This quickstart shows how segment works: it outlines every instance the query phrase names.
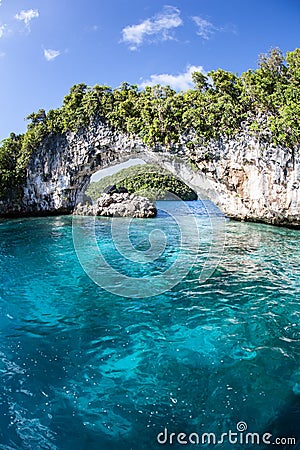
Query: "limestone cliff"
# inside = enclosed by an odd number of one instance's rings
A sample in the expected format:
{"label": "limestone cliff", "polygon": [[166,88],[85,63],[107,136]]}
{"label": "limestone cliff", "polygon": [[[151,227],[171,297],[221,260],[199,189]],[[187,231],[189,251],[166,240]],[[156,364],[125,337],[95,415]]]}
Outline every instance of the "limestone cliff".
{"label": "limestone cliff", "polygon": [[195,146],[193,150],[189,150],[186,145],[189,138],[183,138],[181,144],[171,152],[162,147],[154,150],[149,149],[138,139],[118,132],[98,121],[93,121],[90,126],[75,133],[70,132],[63,135],[50,135],[34,153],[30,159],[27,171],[27,178],[23,197],[18,204],[0,203],[0,215],[21,215],[71,213],[77,203],[81,201],[91,176],[95,171],[135,157],[143,158],[146,162],[155,163],[169,170],[180,178],[201,196],[213,200],[227,216],[239,219],[263,222],[300,228],[300,150],[295,151],[281,147],[275,147],[266,139],[263,143],[245,130],[235,137],[212,142],[204,146]]}
{"label": "limestone cliff", "polygon": [[279,225],[300,227],[300,149],[296,152],[286,148],[274,146],[267,142],[262,143],[244,131],[234,139],[230,139],[213,143],[208,147],[197,148],[192,156],[197,166],[211,181],[218,195],[218,205],[227,216],[238,219],[264,222]]}

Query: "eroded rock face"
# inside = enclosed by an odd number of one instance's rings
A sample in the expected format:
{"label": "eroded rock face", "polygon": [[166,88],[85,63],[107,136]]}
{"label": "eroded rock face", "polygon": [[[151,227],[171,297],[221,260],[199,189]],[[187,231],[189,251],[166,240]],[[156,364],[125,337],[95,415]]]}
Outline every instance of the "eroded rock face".
{"label": "eroded rock face", "polygon": [[267,142],[262,143],[243,132],[234,139],[229,139],[224,142],[212,143],[207,154],[207,148],[197,148],[193,155],[193,159],[201,172],[206,174],[218,194],[218,206],[230,217],[241,220],[258,221],[278,225],[300,228],[300,148],[296,150],[275,146]]}
{"label": "eroded rock face", "polygon": [[170,171],[197,192],[199,198],[210,198],[227,216],[238,219],[263,222],[300,228],[300,150],[273,146],[269,137],[254,136],[245,128],[236,137],[213,141],[204,146],[197,146],[192,150],[188,149],[191,136],[183,136],[182,141],[176,148],[169,151],[162,146],[152,150],[146,147],[139,138],[126,135],[112,129],[98,120],[94,120],[89,127],[80,130],[76,133],[70,132],[63,135],[50,135],[31,157],[28,167],[26,184],[23,197],[16,205],[0,201],[0,215],[69,214],[73,212],[75,205],[84,201],[84,192],[90,180],[91,175],[97,170],[137,157],[143,158],[147,162],[156,164]]}
{"label": "eroded rock face", "polygon": [[157,210],[154,204],[147,199],[146,198],[127,193],[118,193],[108,194],[104,193],[94,204],[85,204],[79,203],[74,210],[73,214],[76,215],[99,216],[118,217],[147,218],[154,218],[157,214]]}
{"label": "eroded rock face", "polygon": [[281,147],[277,147],[266,142],[262,144],[252,137],[244,133],[235,138],[222,143],[216,143],[210,147],[209,158],[204,159],[203,154],[208,149],[198,148],[194,154],[194,160],[197,165],[212,181],[218,194],[220,208],[230,217],[239,219],[264,222],[277,225],[300,227],[300,149],[296,151]]}

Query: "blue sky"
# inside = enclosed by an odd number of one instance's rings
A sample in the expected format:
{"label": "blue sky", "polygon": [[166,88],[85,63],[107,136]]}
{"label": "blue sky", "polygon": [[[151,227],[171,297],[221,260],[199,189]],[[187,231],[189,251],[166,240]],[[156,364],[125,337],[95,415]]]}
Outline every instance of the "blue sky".
{"label": "blue sky", "polygon": [[0,139],[7,137],[11,131],[19,133],[26,130],[25,116],[41,108],[48,109],[58,107],[73,84],[83,82],[89,85],[104,84],[116,87],[123,81],[143,85],[150,82],[169,83],[177,89],[185,89],[191,85],[191,72],[196,69],[206,71],[220,67],[238,73],[256,67],[258,54],[268,51],[271,47],[278,46],[285,52],[299,47],[300,0],[153,0],[149,1],[139,0],[75,0],[0,0],[0,100],[1,104]]}

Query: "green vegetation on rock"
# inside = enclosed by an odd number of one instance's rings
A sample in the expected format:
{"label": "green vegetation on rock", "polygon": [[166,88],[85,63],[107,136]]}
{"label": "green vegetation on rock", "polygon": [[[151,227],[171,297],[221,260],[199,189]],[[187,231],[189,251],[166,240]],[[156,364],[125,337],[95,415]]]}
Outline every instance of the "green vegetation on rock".
{"label": "green vegetation on rock", "polygon": [[197,200],[197,194],[180,180],[167,171],[160,168],[159,173],[156,166],[149,164],[143,164],[130,167],[122,170],[110,176],[105,177],[96,182],[92,182],[85,193],[95,201],[103,192],[105,188],[112,185],[116,185],[116,188],[125,187],[129,193],[135,193],[139,195],[144,196],[152,200],[167,199],[172,199],[172,193],[183,200]]}
{"label": "green vegetation on rock", "polygon": [[97,118],[116,129],[141,138],[143,142],[153,148],[162,145],[169,149],[176,149],[183,134],[193,136],[186,144],[188,148],[222,137],[231,137],[243,129],[253,133],[259,140],[267,139],[276,145],[282,145],[295,150],[300,142],[300,49],[298,48],[284,56],[280,50],[275,48],[265,55],[260,55],[258,69],[248,70],[240,76],[221,69],[210,72],[206,75],[197,72],[192,75],[196,88],[181,92],[177,92],[167,86],[158,85],[139,90],[137,86],[126,83],[115,89],[105,86],[89,87],[82,83],[72,87],[68,95],[64,98],[62,108],[45,112],[42,108],[36,113],[30,114],[27,118],[30,122],[26,133],[18,136],[12,133],[9,138],[4,140],[0,149],[0,198],[12,200],[20,195],[20,190],[25,179],[26,169],[30,155],[43,141],[47,136],[78,130]]}

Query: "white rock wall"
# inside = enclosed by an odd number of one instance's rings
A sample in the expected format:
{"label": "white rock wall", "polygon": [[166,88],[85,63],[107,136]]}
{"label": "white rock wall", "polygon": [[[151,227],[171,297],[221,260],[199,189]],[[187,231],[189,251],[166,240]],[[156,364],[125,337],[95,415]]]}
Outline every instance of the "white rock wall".
{"label": "white rock wall", "polygon": [[[75,205],[79,202],[92,174],[97,170],[114,165],[134,157],[141,157],[147,162],[155,163],[169,170],[198,192],[201,197],[212,199],[226,215],[233,218],[271,223],[281,225],[300,227],[300,148],[295,154],[289,149],[274,146],[266,142],[261,144],[245,131],[233,139],[216,141],[204,146],[199,146],[189,151],[183,142],[177,152],[173,154],[162,148],[157,151],[151,151],[138,139],[114,131],[109,127],[95,121],[91,126],[76,133],[70,133],[60,136],[49,136],[40,148],[32,155],[27,172],[27,181],[22,202],[17,205],[0,205],[0,213],[33,214],[50,214],[71,213]],[[192,169],[191,160],[197,168],[196,172]]]}

